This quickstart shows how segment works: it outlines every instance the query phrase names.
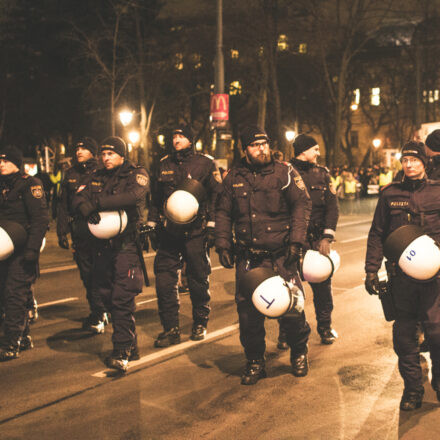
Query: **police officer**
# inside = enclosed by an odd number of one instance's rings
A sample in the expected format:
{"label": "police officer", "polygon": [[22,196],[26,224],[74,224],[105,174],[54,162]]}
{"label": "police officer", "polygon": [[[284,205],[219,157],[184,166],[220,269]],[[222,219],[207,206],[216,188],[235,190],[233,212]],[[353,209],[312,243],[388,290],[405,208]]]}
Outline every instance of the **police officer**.
{"label": "police officer", "polygon": [[[307,233],[307,244],[303,251],[310,249],[318,251],[322,254],[328,256],[331,249],[331,244],[334,240],[336,227],[339,214],[336,190],[332,185],[330,173],[327,168],[317,165],[318,158],[320,154],[320,147],[314,138],[305,134],[299,134],[293,144],[295,158],[290,163],[298,170],[306,186],[312,201],[312,211]],[[323,344],[332,344],[338,336],[336,332],[332,327],[331,315],[333,308],[331,277],[322,283],[310,283],[313,293],[313,300],[316,314],[317,330]]]}
{"label": "police officer", "polygon": [[428,178],[434,180],[440,180],[440,129],[437,129],[430,133],[427,137],[425,141],[427,153],[429,160],[426,171]]}
{"label": "police officer", "polygon": [[[379,294],[378,271],[383,261],[383,243],[390,234],[402,225],[413,224],[421,226],[426,234],[438,242],[440,238],[440,220],[438,214],[440,210],[440,182],[427,179],[425,171],[427,160],[424,143],[412,141],[404,145],[401,152],[401,159],[404,176],[402,182],[393,182],[381,191],[368,238],[365,268],[366,272],[365,288],[371,294]],[[393,327],[393,339],[394,349],[398,357],[399,370],[404,382],[404,390],[400,405],[401,410],[409,411],[421,407],[424,392],[419,355],[419,347],[416,335],[418,322],[421,321],[430,350],[432,365],[432,386],[437,393],[437,397],[440,402],[440,280],[438,276],[431,281],[422,283],[415,281],[403,273],[398,266],[387,274],[391,283],[391,293],[396,307],[396,317]]]}
{"label": "police officer", "polygon": [[0,226],[7,228],[3,222],[13,222],[12,228],[22,232],[20,239],[22,246],[14,246],[14,251],[11,256],[0,261],[0,293],[5,311],[4,324],[4,331],[6,339],[5,345],[0,351],[0,361],[12,360],[18,357],[20,351],[32,348],[33,344],[29,331],[29,317],[27,307],[31,294],[31,287],[37,277],[38,259],[42,242],[48,227],[49,217],[45,196],[41,181],[28,175],[21,174],[22,156],[21,152],[15,147],[5,147],[0,152]]}
{"label": "police officer", "polygon": [[138,228],[143,221],[146,197],[149,190],[149,178],[145,169],[136,166],[126,158],[127,152],[125,143],[120,137],[108,137],[101,144],[100,153],[104,168],[95,171],[86,187],[79,187],[73,201],[73,208],[92,224],[99,224],[104,211],[125,211],[128,219],[125,229],[120,225],[120,233],[111,239],[99,239],[94,246],[94,272],[92,280],[93,287],[98,292],[107,310],[111,315],[113,327],[113,352],[106,360],[107,367],[124,372],[128,366],[128,361],[138,358],[134,312],[135,312],[135,296],[142,291],[143,277],[139,253]]}
{"label": "police officer", "polygon": [[97,334],[104,333],[105,325],[108,321],[103,302],[99,295],[92,289],[93,261],[93,237],[90,233],[83,217],[74,211],[72,204],[73,198],[78,189],[90,183],[93,173],[98,169],[98,163],[96,157],[98,150],[98,146],[94,138],[86,137],[75,143],[75,164],[67,170],[61,185],[60,198],[58,206],[57,227],[58,245],[64,249],[69,249],[68,233],[71,234],[73,253],[74,258],[79,270],[81,279],[86,290],[86,295],[90,310],[90,315],[83,321],[83,328]]}
{"label": "police officer", "polygon": [[[164,331],[160,333],[153,344],[158,348],[180,343],[178,283],[178,272],[182,267],[182,262],[186,261],[186,276],[192,304],[192,317],[193,321],[191,339],[195,341],[205,339],[210,310],[209,276],[211,269],[207,249],[214,245],[214,209],[221,181],[220,174],[212,158],[194,151],[192,130],[188,125],[175,128],[172,134],[172,145],[170,154],[161,159],[152,186],[152,199],[147,222],[153,229],[152,247],[156,247],[154,241],[158,242],[158,248],[154,263],[154,270],[156,278],[156,290],[158,301],[159,316]],[[164,211],[164,204],[187,179],[194,180],[204,187],[205,195],[199,199],[200,203],[195,217],[188,223],[179,224]]]}
{"label": "police officer", "polygon": [[[223,190],[219,198],[216,213],[216,239],[215,243],[221,264],[227,268],[233,268],[234,262],[236,266],[236,300],[240,326],[240,340],[245,352],[247,362],[241,381],[242,385],[253,385],[260,379],[266,377],[265,364],[265,339],[264,316],[254,306],[248,295],[241,291],[240,282],[249,269],[260,267],[272,268],[285,280],[295,279],[297,286],[302,286],[297,273],[297,265],[306,237],[307,226],[311,210],[311,202],[301,176],[288,164],[273,160],[269,148],[269,139],[265,131],[258,127],[246,127],[241,136],[241,142],[245,156],[239,164],[231,168],[223,183]],[[310,329],[303,312],[295,317],[282,317],[282,325],[285,330],[287,343],[291,349],[291,360],[294,376],[305,376],[308,372],[307,345]]]}

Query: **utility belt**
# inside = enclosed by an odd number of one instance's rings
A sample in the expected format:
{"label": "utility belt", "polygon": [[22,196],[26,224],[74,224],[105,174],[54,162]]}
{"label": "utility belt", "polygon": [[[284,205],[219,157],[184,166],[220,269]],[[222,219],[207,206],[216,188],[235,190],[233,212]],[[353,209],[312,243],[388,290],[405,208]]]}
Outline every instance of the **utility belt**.
{"label": "utility belt", "polygon": [[270,260],[274,263],[279,257],[286,255],[287,249],[286,247],[282,247],[278,249],[270,251],[268,250],[254,248],[245,246],[241,244],[237,244],[234,249],[234,253],[239,257],[247,261],[248,268],[256,267],[260,266],[264,260]]}

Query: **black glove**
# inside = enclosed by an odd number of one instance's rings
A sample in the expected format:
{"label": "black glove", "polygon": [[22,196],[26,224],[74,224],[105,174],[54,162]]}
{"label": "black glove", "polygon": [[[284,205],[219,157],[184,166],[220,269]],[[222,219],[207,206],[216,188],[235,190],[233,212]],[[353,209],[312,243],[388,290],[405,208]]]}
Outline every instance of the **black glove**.
{"label": "black glove", "polygon": [[220,262],[223,267],[228,268],[228,269],[233,268],[234,264],[234,257],[230,250],[226,249],[218,249],[217,251],[218,253]]}
{"label": "black glove", "polygon": [[78,209],[83,217],[86,219],[93,213],[97,212],[97,208],[91,201],[87,200],[86,200],[79,205]]}
{"label": "black glove", "polygon": [[157,251],[159,246],[159,240],[157,231],[155,227],[153,227],[149,230],[148,235],[148,236],[151,246],[151,248],[155,251]]}
{"label": "black glove", "polygon": [[23,258],[26,263],[36,263],[38,259],[39,255],[39,252],[33,249],[26,249],[23,254]]}
{"label": "black glove", "polygon": [[101,222],[101,217],[99,213],[96,211],[94,212],[92,212],[87,218],[87,222],[94,225],[99,224],[100,220]]}
{"label": "black glove", "polygon": [[331,249],[331,245],[332,239],[325,237],[320,240],[318,244],[318,251],[323,255],[329,256]]}
{"label": "black glove", "polygon": [[300,244],[298,243],[291,243],[288,248],[288,252],[284,265],[288,270],[297,270],[298,263],[301,257],[302,253],[302,248]]}
{"label": "black glove", "polygon": [[215,228],[213,227],[207,227],[206,234],[206,241],[208,249],[214,247],[215,241]]}
{"label": "black glove", "polygon": [[367,291],[370,295],[379,295],[380,291],[380,287],[378,275],[377,273],[367,272],[366,275],[365,283],[365,287]]}
{"label": "black glove", "polygon": [[69,242],[66,234],[62,235],[59,235],[58,238],[58,244],[60,248],[65,249],[69,249]]}

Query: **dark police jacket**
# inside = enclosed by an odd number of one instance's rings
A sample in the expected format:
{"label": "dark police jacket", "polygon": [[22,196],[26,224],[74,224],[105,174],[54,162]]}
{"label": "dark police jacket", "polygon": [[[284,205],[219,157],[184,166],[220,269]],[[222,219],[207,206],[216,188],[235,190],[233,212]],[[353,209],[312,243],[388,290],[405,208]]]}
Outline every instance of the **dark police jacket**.
{"label": "dark police jacket", "polygon": [[440,180],[440,155],[435,155],[437,156],[432,156],[429,161],[427,166],[426,171],[428,178],[432,180]]}
{"label": "dark police jacket", "polygon": [[86,185],[81,185],[78,189],[73,201],[73,209],[78,212],[78,208],[85,200],[89,200],[101,211],[125,210],[127,214],[128,220],[126,229],[122,232],[121,237],[127,236],[134,233],[137,226],[144,221],[144,214],[146,201],[146,197],[150,187],[150,180],[147,172],[144,168],[135,166],[134,164],[126,160],[121,166],[111,170],[99,169],[92,174],[90,182]]}
{"label": "dark police jacket", "polygon": [[49,216],[45,194],[41,181],[34,177],[17,172],[13,174],[5,176],[0,176],[0,220],[7,220],[17,222],[25,228],[28,234],[26,248],[39,252],[44,237],[48,228],[49,220]]}
{"label": "dark police jacket", "polygon": [[204,230],[206,223],[210,226],[214,226],[215,216],[215,204],[219,193],[221,189],[221,178],[217,166],[212,158],[203,154],[195,153],[192,146],[184,150],[176,151],[162,158],[152,182],[151,200],[151,204],[147,221],[157,223],[164,222],[164,214],[163,210],[165,202],[172,193],[177,190],[179,186],[185,179],[190,178],[194,179],[201,183],[205,189],[207,194],[207,200],[201,203],[199,209],[197,218],[193,222],[188,225],[168,225],[167,228],[172,233],[177,234],[185,232],[190,235],[196,235],[200,233]]}
{"label": "dark police jacket", "polygon": [[378,272],[383,259],[383,244],[389,234],[402,225],[413,224],[423,227],[425,233],[435,240],[440,241],[440,182],[427,179],[415,180],[404,178],[403,182],[394,182],[384,187],[380,194],[368,238],[365,268],[365,272]]}
{"label": "dark police jacket", "polygon": [[262,167],[251,167],[244,158],[239,165],[231,168],[223,183],[223,190],[218,201],[216,213],[216,249],[232,249],[235,240],[239,246],[244,247],[273,251],[281,249],[292,243],[304,244],[311,211],[311,202],[301,176],[290,164],[281,163],[276,161]]}
{"label": "dark police jacket", "polygon": [[326,168],[309,162],[296,159],[292,159],[291,163],[300,174],[306,186],[312,201],[312,210],[308,232],[309,239],[320,239],[324,235],[333,238],[335,234],[337,222],[339,215],[338,202],[335,189],[332,187],[329,170]]}
{"label": "dark police jacket", "polygon": [[82,185],[87,185],[91,179],[92,174],[97,170],[98,164],[96,159],[92,158],[85,162],[77,163],[66,171],[64,178],[61,184],[60,198],[58,207],[57,220],[57,235],[59,236],[68,234],[70,232],[69,225],[73,217],[75,217],[75,212],[72,205],[72,200],[78,189]]}

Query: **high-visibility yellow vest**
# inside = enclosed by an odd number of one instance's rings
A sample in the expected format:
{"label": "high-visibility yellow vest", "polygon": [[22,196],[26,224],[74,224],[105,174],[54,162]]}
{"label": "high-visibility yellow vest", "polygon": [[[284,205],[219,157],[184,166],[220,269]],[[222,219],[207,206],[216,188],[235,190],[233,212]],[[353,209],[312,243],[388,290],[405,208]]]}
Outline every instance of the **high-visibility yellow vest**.
{"label": "high-visibility yellow vest", "polygon": [[393,178],[393,174],[391,170],[386,173],[380,173],[379,178],[379,186],[382,187],[392,182]]}
{"label": "high-visibility yellow vest", "polygon": [[350,181],[346,180],[344,183],[344,190],[345,194],[354,194],[356,193],[356,189],[357,181],[355,180]]}
{"label": "high-visibility yellow vest", "polygon": [[335,177],[331,176],[331,181],[333,186],[336,190],[341,183],[341,176],[339,175]]}

